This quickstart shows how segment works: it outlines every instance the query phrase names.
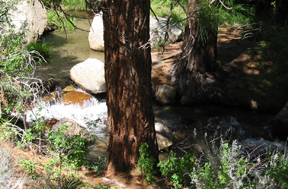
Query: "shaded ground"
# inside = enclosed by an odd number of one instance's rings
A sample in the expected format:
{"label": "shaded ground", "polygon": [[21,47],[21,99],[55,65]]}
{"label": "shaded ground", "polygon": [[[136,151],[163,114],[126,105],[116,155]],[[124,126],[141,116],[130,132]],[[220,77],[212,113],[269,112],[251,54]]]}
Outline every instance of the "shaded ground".
{"label": "shaded ground", "polygon": [[[219,32],[218,45],[218,62],[222,65],[224,70],[228,73],[226,77],[228,85],[231,90],[231,95],[235,95],[235,101],[237,105],[241,105],[249,108],[265,110],[271,109],[271,111],[276,112],[282,104],[284,105],[287,100],[287,98],[281,96],[281,89],[279,93],[281,98],[276,97],[278,96],[277,90],[271,91],[269,80],[265,80],[265,75],[269,74],[273,67],[273,62],[269,61],[260,62],[261,57],[257,52],[257,50],[261,50],[261,46],[253,41],[246,40],[242,40],[239,34],[235,32],[231,32],[225,29]],[[153,65],[152,74],[152,82],[154,87],[161,84],[171,84],[169,78],[168,70],[173,60],[178,59],[181,48],[181,41],[180,43],[168,45],[162,53],[161,49],[152,49],[152,56]],[[169,183],[163,181],[159,186],[147,185],[141,177],[135,178],[125,174],[109,178],[115,181],[126,185],[128,189],[153,188],[170,188]],[[24,170],[16,163],[16,159],[22,156],[29,160],[38,159],[37,164],[39,165],[47,161],[49,159],[38,156],[35,152],[20,150],[6,144],[2,144],[6,148],[8,148],[15,158],[16,170],[16,176],[20,177]],[[78,171],[79,177],[82,178],[83,182],[87,182],[92,186],[96,186],[101,183],[108,186],[112,186],[118,188],[123,188],[116,184],[106,181],[101,178],[105,175],[96,173],[91,169],[84,168]],[[31,178],[27,178],[24,188],[40,188],[45,187],[45,182],[44,177],[37,182]],[[40,175],[43,171],[42,167],[38,166],[36,168],[36,173]]]}
{"label": "shaded ground", "polygon": [[[275,114],[284,106],[288,99],[286,87],[281,85],[285,83],[284,78],[282,81],[273,76],[273,70],[276,66],[275,62],[268,59],[263,56],[264,49],[260,44],[248,39],[241,40],[241,36],[240,31],[228,31],[228,29],[220,29],[218,37],[218,58],[217,62],[221,65],[225,73],[223,76],[227,84],[229,98],[233,99],[233,105],[241,106],[244,107],[262,112],[267,112]],[[160,85],[165,83],[167,84],[171,84],[169,78],[168,70],[173,61],[178,58],[181,51],[181,41],[180,43],[168,45],[165,49],[156,49],[152,50],[152,59],[153,63],[152,76],[152,82],[154,86]]]}

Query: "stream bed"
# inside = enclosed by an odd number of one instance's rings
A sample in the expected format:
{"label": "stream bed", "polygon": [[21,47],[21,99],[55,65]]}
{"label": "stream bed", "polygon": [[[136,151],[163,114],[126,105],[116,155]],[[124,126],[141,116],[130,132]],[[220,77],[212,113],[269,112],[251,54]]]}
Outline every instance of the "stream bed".
{"label": "stream bed", "polygon": [[[244,139],[266,140],[273,141],[269,124],[273,116],[266,114],[260,114],[253,111],[237,107],[217,105],[196,105],[191,107],[179,106],[162,106],[155,103],[153,107],[155,115],[155,122],[159,122],[166,126],[179,137],[179,141],[183,140],[193,134],[196,129],[199,136],[208,133],[209,139],[213,140],[218,137],[225,137],[228,139],[246,140]],[[54,31],[42,37],[44,41],[53,46],[52,51],[52,55],[48,63],[38,67],[36,76],[42,79],[47,79],[52,78],[57,81],[64,82],[69,78],[69,71],[75,65],[89,58],[96,58],[104,63],[104,53],[90,50],[88,39],[89,29],[91,20],[83,19],[78,19],[77,26],[87,31],[76,29],[65,34],[63,31]],[[105,99],[95,99],[89,103],[85,108],[71,105],[67,106],[57,103],[52,105],[46,106],[41,110],[33,110],[38,112],[47,119],[56,118],[59,120],[63,117],[72,119],[80,125],[85,127],[104,141],[108,143],[107,127],[104,123],[107,118],[107,109]],[[88,128],[90,123],[98,119],[97,128]]]}

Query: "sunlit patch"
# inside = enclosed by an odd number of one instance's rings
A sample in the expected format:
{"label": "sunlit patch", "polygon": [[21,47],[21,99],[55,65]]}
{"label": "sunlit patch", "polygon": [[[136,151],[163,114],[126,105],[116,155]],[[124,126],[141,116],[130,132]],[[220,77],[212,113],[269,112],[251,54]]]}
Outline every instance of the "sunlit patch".
{"label": "sunlit patch", "polygon": [[252,99],[251,98],[250,104],[251,102],[251,108],[254,109],[258,109],[258,103]]}

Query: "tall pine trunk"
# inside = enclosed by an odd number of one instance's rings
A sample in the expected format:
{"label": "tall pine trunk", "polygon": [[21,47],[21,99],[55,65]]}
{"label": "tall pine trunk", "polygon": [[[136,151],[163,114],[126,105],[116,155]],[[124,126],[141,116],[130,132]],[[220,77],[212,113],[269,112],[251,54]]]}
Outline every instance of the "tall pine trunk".
{"label": "tall pine trunk", "polygon": [[[215,97],[219,98],[217,92],[217,82],[214,74],[219,67],[216,62],[217,52],[217,20],[213,16],[212,10],[207,9],[208,5],[202,2],[209,0],[189,0],[188,7],[188,15],[185,29],[184,40],[182,46],[182,52],[180,56],[180,59],[175,62],[170,69],[172,73],[172,81],[175,82],[178,88],[178,95],[180,99],[180,103],[183,104],[203,103],[203,102]],[[204,11],[211,11],[210,13]]]}
{"label": "tall pine trunk", "polygon": [[147,43],[149,39],[149,27],[150,1],[146,0],[105,0],[103,9],[104,29],[105,53],[105,75],[107,91],[108,121],[109,143],[108,152],[107,169],[106,173],[108,175],[120,172],[129,172],[135,169],[139,155],[139,148],[141,144],[146,142],[149,146],[148,153],[158,161],[158,149],[154,124],[154,116],[152,106],[151,66],[151,62],[150,47]]}

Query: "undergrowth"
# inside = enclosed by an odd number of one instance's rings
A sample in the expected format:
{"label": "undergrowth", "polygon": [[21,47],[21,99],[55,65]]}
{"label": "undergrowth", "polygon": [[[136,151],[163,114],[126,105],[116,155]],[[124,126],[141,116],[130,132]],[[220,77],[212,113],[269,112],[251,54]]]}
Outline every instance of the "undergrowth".
{"label": "undergrowth", "polygon": [[[213,188],[217,189],[228,188],[238,189],[247,188],[288,188],[288,172],[287,163],[288,157],[284,151],[284,153],[278,150],[272,151],[267,150],[264,154],[257,154],[257,147],[250,152],[245,151],[242,145],[236,140],[229,142],[222,139],[211,141],[204,140],[206,144],[201,146],[196,145],[183,155],[176,154],[173,150],[170,152],[170,156],[167,161],[161,162],[157,165],[160,169],[160,171],[164,178],[173,183],[175,189],[184,188],[191,188],[208,189]],[[147,144],[143,144],[140,151],[140,157],[147,157],[138,162],[138,166],[147,177],[147,181],[153,180],[154,170],[150,170],[153,166],[153,162],[146,152]],[[154,179],[154,183],[158,183]]]}

